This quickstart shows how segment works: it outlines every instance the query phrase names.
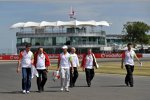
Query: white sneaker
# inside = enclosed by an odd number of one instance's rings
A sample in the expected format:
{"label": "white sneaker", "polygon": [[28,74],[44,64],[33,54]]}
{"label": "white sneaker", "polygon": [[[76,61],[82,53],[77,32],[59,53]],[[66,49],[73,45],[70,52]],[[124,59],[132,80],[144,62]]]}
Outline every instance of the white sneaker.
{"label": "white sneaker", "polygon": [[69,92],[69,89],[67,88],[64,90],[67,92]]}
{"label": "white sneaker", "polygon": [[27,94],[31,93],[29,92],[31,91],[26,91]]}
{"label": "white sneaker", "polygon": [[59,90],[63,91],[65,89],[62,88]]}
{"label": "white sneaker", "polygon": [[23,90],[22,93],[25,94],[26,94],[26,90]]}

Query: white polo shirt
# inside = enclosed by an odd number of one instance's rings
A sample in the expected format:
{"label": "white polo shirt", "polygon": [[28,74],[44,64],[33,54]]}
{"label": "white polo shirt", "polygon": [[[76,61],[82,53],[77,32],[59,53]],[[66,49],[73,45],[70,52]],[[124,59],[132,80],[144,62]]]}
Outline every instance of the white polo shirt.
{"label": "white polo shirt", "polygon": [[70,68],[70,64],[71,58],[70,54],[67,52],[66,54],[62,53],[60,55],[60,68]]}
{"label": "white polo shirt", "polygon": [[[75,54],[70,54],[70,55],[72,59],[73,68],[74,67],[80,66],[79,65],[79,60],[77,54],[73,53]],[[70,65],[70,67],[71,67],[71,66]]]}
{"label": "white polo shirt", "polygon": [[25,49],[22,54],[22,58],[21,63],[22,68],[31,68],[32,64],[31,65],[31,61],[33,58],[34,57],[32,52],[31,51],[27,52],[26,51]]}
{"label": "white polo shirt", "polygon": [[42,54],[38,54],[37,59],[36,69],[37,69],[41,70],[46,69],[45,62],[45,56],[42,52]]}
{"label": "white polo shirt", "polygon": [[93,57],[91,53],[90,55],[86,55],[86,64],[85,68],[89,69],[93,69]]}
{"label": "white polo shirt", "polygon": [[127,49],[125,52],[125,57],[124,61],[125,65],[134,65],[134,58],[136,54],[135,53],[133,50],[128,51]]}

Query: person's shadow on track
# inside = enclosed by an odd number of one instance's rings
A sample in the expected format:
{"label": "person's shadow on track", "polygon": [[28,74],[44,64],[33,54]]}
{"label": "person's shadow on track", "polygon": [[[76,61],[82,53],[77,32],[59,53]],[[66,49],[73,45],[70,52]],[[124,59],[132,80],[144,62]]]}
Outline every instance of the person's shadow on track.
{"label": "person's shadow on track", "polygon": [[[22,91],[11,91],[9,92],[0,92],[0,94],[23,94]],[[61,92],[57,90],[47,90],[42,93],[47,92]],[[40,93],[37,91],[30,91],[30,93]]]}
{"label": "person's shadow on track", "polygon": [[99,86],[102,87],[128,87],[125,85],[102,85],[104,86]]}

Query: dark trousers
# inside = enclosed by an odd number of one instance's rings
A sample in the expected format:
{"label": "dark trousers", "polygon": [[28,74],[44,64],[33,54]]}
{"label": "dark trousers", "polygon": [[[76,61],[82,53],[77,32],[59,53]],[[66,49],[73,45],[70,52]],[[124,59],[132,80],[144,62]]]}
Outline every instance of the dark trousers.
{"label": "dark trousers", "polygon": [[133,86],[133,76],[134,66],[129,65],[125,65],[127,73],[125,78],[125,82],[127,85],[130,84],[130,86]]}
{"label": "dark trousers", "polygon": [[22,68],[22,90],[24,90],[29,91],[31,87],[31,68]]}
{"label": "dark trousers", "polygon": [[37,69],[39,76],[38,78],[37,76],[37,86],[39,91],[44,91],[44,86],[47,80],[47,70],[46,69],[42,70],[39,70]]}
{"label": "dark trousers", "polygon": [[76,81],[78,77],[78,72],[77,67],[73,67],[74,71],[73,73],[71,68],[70,71],[70,85],[71,87],[74,86]]}
{"label": "dark trousers", "polygon": [[86,80],[89,87],[91,84],[92,79],[93,79],[95,74],[94,69],[89,69],[85,68],[86,78]]}

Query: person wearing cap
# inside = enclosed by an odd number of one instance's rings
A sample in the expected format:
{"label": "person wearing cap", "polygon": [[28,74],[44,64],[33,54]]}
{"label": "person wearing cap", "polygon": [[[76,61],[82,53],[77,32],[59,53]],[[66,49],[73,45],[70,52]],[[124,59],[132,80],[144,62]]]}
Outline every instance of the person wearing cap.
{"label": "person wearing cap", "polygon": [[21,51],[19,57],[17,69],[17,73],[19,73],[21,68],[22,68],[22,88],[24,95],[26,93],[30,93],[31,83],[31,68],[34,61],[34,56],[32,52],[30,50],[31,45],[29,44],[27,44],[25,50]]}
{"label": "person wearing cap", "polygon": [[47,54],[43,49],[42,47],[39,47],[37,52],[35,52],[34,57],[34,65],[38,72],[39,77],[37,77],[37,84],[38,90],[39,92],[43,92],[44,90],[44,86],[47,80],[48,67],[50,66],[50,60]]}
{"label": "person wearing cap", "polygon": [[128,87],[130,84],[130,87],[133,87],[134,86],[133,79],[134,64],[134,58],[136,58],[141,65],[141,63],[139,59],[136,54],[132,48],[132,43],[128,43],[127,46],[127,50],[124,51],[122,55],[122,60],[121,67],[123,70],[123,60],[126,68],[127,73],[125,79],[125,83]]}
{"label": "person wearing cap", "polygon": [[77,69],[79,66],[79,60],[77,55],[76,52],[75,54],[76,50],[73,46],[71,49],[71,51],[70,55],[72,59],[73,69],[74,70],[72,73],[72,68],[70,68],[70,87],[74,87],[75,85],[75,83],[78,77],[78,69]]}
{"label": "person wearing cap", "polygon": [[84,72],[85,70],[87,84],[89,88],[91,86],[91,82],[94,77],[95,74],[94,69],[94,65],[95,67],[97,62],[96,61],[95,55],[93,54],[91,49],[88,49],[88,51],[83,57],[81,66],[83,69]]}
{"label": "person wearing cap", "polygon": [[63,51],[59,56],[58,62],[58,66],[57,70],[61,71],[60,72],[61,80],[61,91],[65,91],[64,90],[68,92],[69,92],[69,88],[70,78],[70,64],[72,67],[72,59],[70,55],[67,50],[68,48],[66,45],[62,47]]}

